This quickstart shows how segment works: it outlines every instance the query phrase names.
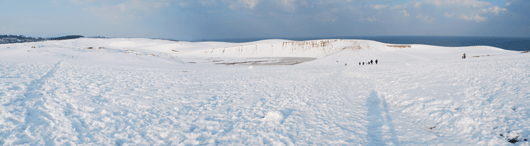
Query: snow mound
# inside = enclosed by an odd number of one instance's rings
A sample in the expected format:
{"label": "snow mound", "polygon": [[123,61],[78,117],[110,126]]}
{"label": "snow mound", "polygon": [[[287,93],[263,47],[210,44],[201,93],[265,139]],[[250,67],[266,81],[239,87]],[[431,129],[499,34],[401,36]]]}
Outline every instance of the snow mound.
{"label": "snow mound", "polygon": [[283,120],[283,114],[281,112],[277,111],[269,111],[271,112],[267,112],[263,119],[265,121],[277,122]]}

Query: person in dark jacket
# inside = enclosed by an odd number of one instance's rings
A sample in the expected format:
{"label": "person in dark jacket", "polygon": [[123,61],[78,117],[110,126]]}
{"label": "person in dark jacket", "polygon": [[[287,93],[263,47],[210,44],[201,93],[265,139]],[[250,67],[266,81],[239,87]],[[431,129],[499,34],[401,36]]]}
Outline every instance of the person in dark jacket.
{"label": "person in dark jacket", "polygon": [[371,60],[370,63],[371,64],[373,65],[373,60]]}
{"label": "person in dark jacket", "polygon": [[466,57],[465,52],[462,57],[462,59],[466,59]]}
{"label": "person in dark jacket", "polygon": [[361,65],[361,62],[359,62],[359,65]]}
{"label": "person in dark jacket", "polygon": [[375,62],[377,66],[378,63],[378,60],[376,58]]}

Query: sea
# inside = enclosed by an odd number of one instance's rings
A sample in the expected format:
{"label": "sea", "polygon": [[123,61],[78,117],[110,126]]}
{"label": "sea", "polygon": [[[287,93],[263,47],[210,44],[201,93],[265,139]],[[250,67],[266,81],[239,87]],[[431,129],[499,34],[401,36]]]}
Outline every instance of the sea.
{"label": "sea", "polygon": [[372,40],[385,43],[398,44],[421,44],[439,46],[452,47],[475,46],[491,46],[507,50],[520,51],[526,51],[530,50],[530,37],[488,37],[466,36],[352,36],[348,37],[311,37],[289,38],[246,38],[224,39],[198,40],[193,42],[209,41],[230,42],[236,43],[249,42],[270,39],[283,39],[297,41],[311,40],[328,39],[353,39]]}

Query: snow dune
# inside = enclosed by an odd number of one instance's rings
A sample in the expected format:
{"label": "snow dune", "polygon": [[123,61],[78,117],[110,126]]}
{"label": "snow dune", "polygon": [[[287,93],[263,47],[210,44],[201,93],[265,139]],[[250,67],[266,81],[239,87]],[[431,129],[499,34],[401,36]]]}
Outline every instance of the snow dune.
{"label": "snow dune", "polygon": [[[82,39],[0,45],[0,145],[515,145],[529,145],[530,133],[530,54],[484,46],[460,47],[444,47],[421,45],[395,45],[366,40],[312,40],[308,41],[268,40],[244,43],[202,42],[181,42],[147,39]],[[286,61],[278,58],[315,58],[298,62],[293,65],[274,65]],[[374,65],[358,65],[376,59],[381,63]],[[463,53],[467,54],[467,59],[460,59]]]}

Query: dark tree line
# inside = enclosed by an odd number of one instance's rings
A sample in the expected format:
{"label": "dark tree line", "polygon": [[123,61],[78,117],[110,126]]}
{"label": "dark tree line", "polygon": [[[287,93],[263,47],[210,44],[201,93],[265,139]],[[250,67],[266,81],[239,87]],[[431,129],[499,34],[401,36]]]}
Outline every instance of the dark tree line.
{"label": "dark tree line", "polygon": [[27,37],[23,35],[0,35],[0,44],[18,43],[33,42],[43,41],[52,40],[62,40],[75,39],[84,37],[85,36],[77,35],[71,35],[59,37],[45,38],[40,37],[36,38],[31,37]]}

